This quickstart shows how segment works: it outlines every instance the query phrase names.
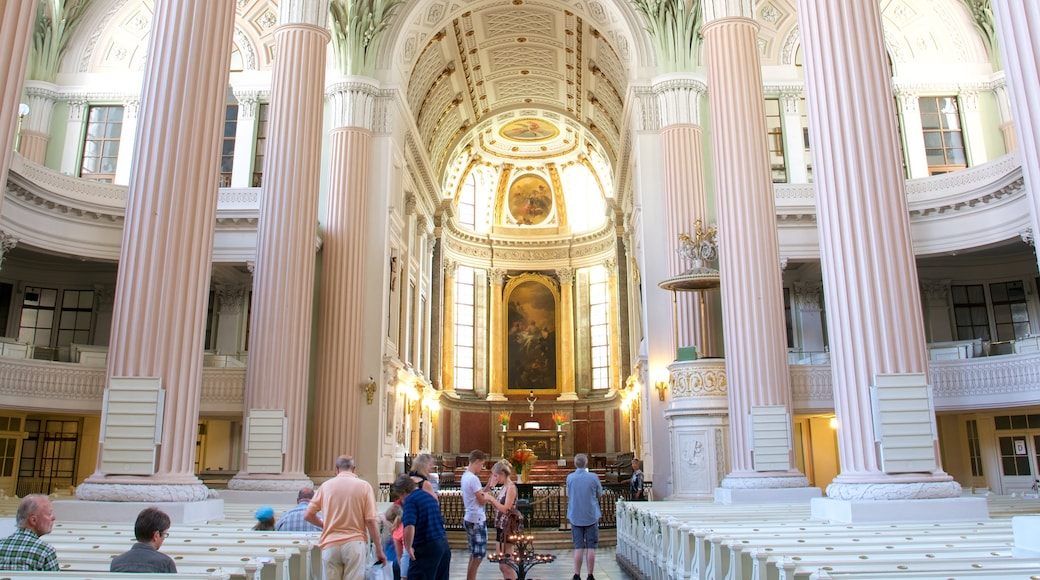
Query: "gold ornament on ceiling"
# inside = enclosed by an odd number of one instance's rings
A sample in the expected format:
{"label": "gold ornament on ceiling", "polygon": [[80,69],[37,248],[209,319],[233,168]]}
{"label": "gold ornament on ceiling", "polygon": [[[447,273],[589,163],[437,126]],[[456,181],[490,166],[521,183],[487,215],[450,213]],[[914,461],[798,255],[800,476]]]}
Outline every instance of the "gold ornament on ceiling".
{"label": "gold ornament on ceiling", "polygon": [[560,132],[558,127],[554,124],[543,119],[531,118],[523,118],[511,121],[503,126],[499,131],[500,136],[504,138],[512,141],[529,143],[549,140],[558,136]]}

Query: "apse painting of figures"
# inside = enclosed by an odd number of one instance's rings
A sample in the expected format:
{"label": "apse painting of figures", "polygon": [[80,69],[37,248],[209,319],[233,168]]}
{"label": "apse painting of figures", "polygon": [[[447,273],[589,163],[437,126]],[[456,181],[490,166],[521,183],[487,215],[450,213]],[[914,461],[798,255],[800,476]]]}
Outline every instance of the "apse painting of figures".
{"label": "apse painting of figures", "polygon": [[514,390],[556,390],[556,304],[554,295],[550,289],[540,282],[528,281],[515,286],[508,299],[507,329],[508,387]]}

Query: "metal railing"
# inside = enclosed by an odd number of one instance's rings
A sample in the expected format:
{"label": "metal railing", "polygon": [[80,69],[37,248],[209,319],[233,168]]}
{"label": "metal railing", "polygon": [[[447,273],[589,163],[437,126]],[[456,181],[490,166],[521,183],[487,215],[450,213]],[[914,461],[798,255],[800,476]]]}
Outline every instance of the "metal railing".
{"label": "metal railing", "polygon": [[[544,528],[567,529],[569,524],[566,518],[567,508],[566,487],[561,485],[543,484],[517,484],[518,490],[517,508],[525,515],[525,526],[533,528]],[[440,506],[446,529],[450,531],[463,531],[463,519],[465,512],[459,485],[441,485],[439,492]],[[616,504],[618,500],[631,500],[628,483],[603,484],[604,492],[599,501],[601,511],[600,528],[616,528]],[[390,483],[380,483],[376,501],[385,502],[395,501],[390,489]],[[494,509],[490,504],[486,504],[485,509],[489,527],[493,527]],[[646,481],[643,487],[645,496],[649,496],[652,489],[652,482]]]}

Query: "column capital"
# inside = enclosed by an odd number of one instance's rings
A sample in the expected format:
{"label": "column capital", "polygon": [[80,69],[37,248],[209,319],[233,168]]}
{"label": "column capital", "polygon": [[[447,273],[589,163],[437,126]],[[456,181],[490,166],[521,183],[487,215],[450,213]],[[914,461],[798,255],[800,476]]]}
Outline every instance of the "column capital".
{"label": "column capital", "polygon": [[449,258],[444,258],[442,267],[445,277],[454,277],[457,273],[459,265],[457,261]]}
{"label": "column capital", "polygon": [[803,311],[821,311],[823,296],[823,287],[822,282],[816,281],[797,281],[792,284],[793,293],[793,297],[797,306]]}
{"label": "column capital", "polygon": [[1022,241],[1027,244],[1031,246],[1035,245],[1034,233],[1032,227],[1028,227],[1019,234]]}
{"label": "column capital", "polygon": [[618,265],[617,260],[613,259],[606,259],[602,265],[607,271],[610,276],[617,276],[618,272]]}
{"label": "column capital", "polygon": [[704,20],[705,24],[728,18],[743,18],[752,19],[754,14],[750,0],[705,0],[703,4],[704,16]]}
{"label": "column capital", "polygon": [[780,92],[779,99],[784,114],[799,114],[798,105],[804,94],[801,89],[785,89]]}
{"label": "column capital", "polygon": [[389,108],[386,102],[386,95],[380,89],[376,80],[366,77],[344,77],[343,79],[326,87],[326,96],[331,106],[334,128],[354,127],[376,132],[387,132]]}
{"label": "column capital", "polygon": [[232,92],[239,105],[238,117],[243,120],[255,118],[257,107],[260,100],[260,91],[254,90],[241,90]]}
{"label": "column capital", "polygon": [[567,285],[573,283],[574,273],[574,269],[571,267],[562,267],[556,269],[556,273],[560,280],[561,284]]}
{"label": "column capital", "polygon": [[412,193],[407,193],[405,201],[405,215],[409,216],[417,214],[418,202],[416,196]]}
{"label": "column capital", "polygon": [[926,300],[930,302],[945,302],[950,293],[951,279],[920,279],[919,284]]}
{"label": "column capital", "polygon": [[140,98],[138,97],[126,97],[123,102],[123,111],[124,119],[137,119],[141,103]]}
{"label": "column capital", "polygon": [[501,286],[504,282],[507,271],[505,268],[493,268],[489,270],[489,279],[492,285],[497,285]]}
{"label": "column capital", "polygon": [[657,101],[660,127],[665,127],[682,124],[701,125],[701,105],[708,88],[703,80],[689,73],[674,73],[657,77],[653,81],[653,89],[657,97]]}
{"label": "column capital", "polygon": [[77,96],[67,101],[69,116],[69,121],[74,121],[78,122],[83,120],[87,105],[87,100],[79,96]]}
{"label": "column capital", "polygon": [[283,0],[279,7],[278,25],[306,24],[326,28],[329,16],[330,0]]}
{"label": "column capital", "polygon": [[907,88],[897,88],[895,92],[897,100],[902,111],[916,113],[918,109],[919,98],[916,92]]}
{"label": "column capital", "polygon": [[233,286],[218,286],[216,289],[216,296],[218,303],[217,309],[219,314],[240,314],[247,294],[248,287],[243,285],[235,285]]}
{"label": "column capital", "polygon": [[958,94],[958,99],[961,112],[977,112],[979,108],[979,92],[975,89],[963,89]]}
{"label": "column capital", "polygon": [[658,102],[659,98],[657,94],[652,87],[644,86],[633,88],[634,100],[638,107],[638,111],[633,116],[635,123],[634,130],[638,132],[655,132],[660,130],[661,126],[661,122]]}
{"label": "column capital", "polygon": [[19,239],[8,233],[6,231],[0,230],[0,267],[2,267],[3,262],[8,252],[18,245]]}

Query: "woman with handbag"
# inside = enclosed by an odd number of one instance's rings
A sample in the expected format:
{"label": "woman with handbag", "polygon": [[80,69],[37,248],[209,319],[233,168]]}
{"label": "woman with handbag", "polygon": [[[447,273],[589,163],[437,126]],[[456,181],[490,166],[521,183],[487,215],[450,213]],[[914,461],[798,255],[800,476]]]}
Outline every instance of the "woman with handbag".
{"label": "woman with handbag", "polygon": [[[488,488],[498,485],[502,486],[497,497],[491,494],[490,490],[485,491],[489,501],[494,507],[496,511],[494,520],[497,533],[496,538],[498,545],[499,552],[504,554],[513,552],[513,544],[509,542],[509,534],[514,531],[510,529],[510,513],[515,510],[515,505],[517,497],[517,485],[511,480],[512,470],[509,460],[501,459],[492,468],[488,483]],[[504,563],[500,563],[499,566],[505,580],[513,580],[517,578],[515,569]]]}

